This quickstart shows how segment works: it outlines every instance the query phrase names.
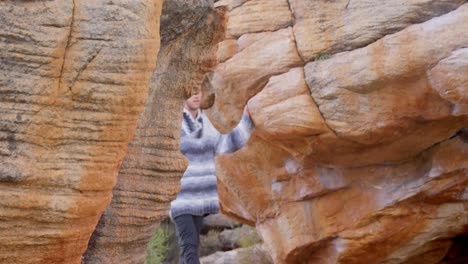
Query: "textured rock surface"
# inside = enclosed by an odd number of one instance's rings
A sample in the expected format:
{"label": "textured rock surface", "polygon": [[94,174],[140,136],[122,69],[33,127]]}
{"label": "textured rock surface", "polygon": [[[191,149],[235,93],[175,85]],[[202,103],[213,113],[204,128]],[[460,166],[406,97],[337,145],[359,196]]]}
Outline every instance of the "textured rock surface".
{"label": "textured rock surface", "polygon": [[283,0],[272,0],[268,1],[258,0],[251,0],[244,3],[231,11],[229,15],[230,17],[227,26],[226,37],[239,37],[241,34],[268,31],[274,31],[291,25],[292,21],[292,17],[289,8],[288,2]]}
{"label": "textured rock surface", "polygon": [[233,229],[227,228],[228,229],[218,228],[209,230],[207,233],[202,233],[200,237],[200,244],[198,252],[199,256],[202,257],[211,255],[217,252],[223,252],[249,247],[262,242],[255,228],[251,226],[247,225],[241,225]]}
{"label": "textured rock surface", "polygon": [[240,226],[241,224],[235,221],[220,213],[216,214],[212,214],[205,217],[204,216],[203,223],[203,229],[207,230],[212,229],[231,229]]}
{"label": "textured rock surface", "polygon": [[[292,28],[286,28],[270,33],[262,34],[262,38],[255,41],[227,61],[218,65],[212,77],[211,86],[216,87],[215,96],[225,100],[216,100],[214,105],[211,109],[212,115],[226,124],[231,127],[236,125],[242,114],[242,110],[247,100],[258,92],[265,84],[271,76],[287,71],[291,68],[302,63],[295,47]],[[226,131],[226,129],[220,129]]]}
{"label": "textured rock surface", "polygon": [[416,0],[410,1],[400,0],[383,2],[378,4],[371,0],[306,1],[300,0],[289,0],[295,20],[294,29],[299,52],[305,61],[309,61],[321,54],[336,53],[345,50],[350,50],[365,46],[388,34],[394,33],[405,28],[409,25],[422,22],[449,12],[467,1],[461,0]]}
{"label": "textured rock surface", "polygon": [[143,108],[151,75],[154,70],[159,43],[159,21],[161,1],[148,0],[126,1],[66,1],[0,1],[0,10],[0,220],[0,263],[80,263],[90,237],[102,213],[110,201],[113,187],[129,141],[133,135],[139,114]]}
{"label": "textured rock surface", "polygon": [[438,62],[436,66],[431,69],[428,74],[430,85],[438,92],[440,96],[454,105],[452,112],[455,115],[468,115],[468,86],[466,85],[468,82],[468,75],[466,74],[468,71],[468,48],[464,48],[453,52],[450,56]]}
{"label": "textured rock surface", "polygon": [[[195,87],[200,87],[205,73],[211,69],[215,60],[215,45],[224,37],[224,24],[223,15],[213,10],[209,1],[193,3],[185,1],[167,1],[163,6],[162,33],[163,38],[156,69],[152,77],[149,96],[143,112],[139,118],[135,136],[130,144],[124,161],[120,169],[117,183],[114,188],[112,202],[101,218],[85,256],[85,263],[144,263],[146,245],[160,220],[168,216],[168,206],[178,190],[180,178],[186,166],[186,161],[179,151],[179,139],[181,115],[185,94]],[[178,21],[178,17],[188,17],[187,21],[183,21],[175,27],[171,26],[173,21]],[[193,15],[197,18],[193,23]]]}
{"label": "textured rock surface", "polygon": [[[311,1],[301,0],[278,1],[238,0],[215,1],[218,7],[226,6],[229,18],[224,29],[223,15],[210,9],[213,1],[167,0],[162,17],[161,52],[156,56],[159,46],[159,16],[162,5],[160,0],[114,1],[9,1],[0,2],[0,234],[0,263],[80,263],[90,237],[97,224],[84,259],[84,263],[134,263],[143,261],[146,243],[161,219],[166,215],[169,201],[174,198],[185,163],[178,151],[180,113],[185,92],[201,85],[208,96],[207,106],[215,99],[210,115],[215,125],[223,131],[230,130],[239,120],[244,105],[248,102],[257,127],[247,146],[236,153],[217,158],[219,189],[223,211],[238,220],[256,226],[265,241],[265,247],[276,263],[453,263],[466,256],[460,253],[468,225],[468,104],[467,89],[468,3],[461,0],[372,1],[368,0]],[[245,261],[261,263],[266,255],[251,259],[256,251],[242,250],[245,254],[229,253],[224,263]],[[216,54],[220,62],[210,75],[215,62],[213,47],[226,29],[227,33]],[[99,221],[113,194],[112,202]]]}
{"label": "textured rock surface", "polygon": [[205,264],[248,264],[252,263],[261,264],[269,264],[273,263],[270,257],[261,244],[258,244],[253,246],[245,248],[240,248],[235,250],[224,252],[218,252],[209,256],[204,257],[200,259],[200,263]]}
{"label": "textured rock surface", "polygon": [[[277,12],[278,22],[266,15],[260,24],[255,16],[239,10],[250,8],[261,9],[259,1],[220,1],[216,5],[226,5],[232,22],[228,22],[230,33],[220,45],[217,55],[221,61],[210,78],[210,88],[216,99],[210,115],[217,127],[225,132],[239,121],[242,107],[248,102],[256,128],[247,146],[234,154],[217,157],[218,184],[223,211],[240,221],[254,225],[263,237],[267,249],[277,263],[438,263],[444,259],[457,260],[451,254],[458,242],[454,238],[466,232],[468,224],[468,173],[467,58],[468,4],[464,1],[394,1],[383,3],[363,0],[323,1],[290,0],[290,15]],[[289,23],[276,23],[290,17]]]}

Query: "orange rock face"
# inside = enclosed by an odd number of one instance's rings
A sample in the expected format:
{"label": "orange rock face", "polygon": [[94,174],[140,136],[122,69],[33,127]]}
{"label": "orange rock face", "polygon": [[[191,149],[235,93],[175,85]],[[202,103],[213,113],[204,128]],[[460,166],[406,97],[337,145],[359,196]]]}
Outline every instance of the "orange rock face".
{"label": "orange rock face", "polygon": [[159,46],[159,20],[162,2],[157,0],[117,1],[110,2],[85,0],[75,1],[0,1],[0,155],[0,263],[79,263],[101,214],[110,202],[119,167],[125,155],[128,143],[134,133],[139,114],[143,109]]}
{"label": "orange rock face", "polygon": [[[222,211],[237,219],[256,226],[276,263],[439,263],[453,245],[453,238],[466,232],[468,221],[468,171],[467,58],[468,4],[464,1],[398,1],[384,4],[364,0],[322,1],[289,0],[288,12],[283,11],[281,3],[253,1],[220,1],[216,5],[226,5],[230,19],[227,37],[219,46],[218,55],[221,63],[215,68],[209,83],[216,102],[210,112],[211,119],[220,130],[227,131],[239,120],[243,106],[248,103],[256,128],[247,146],[235,153],[216,158]],[[275,8],[274,16],[264,15],[260,21],[250,10],[269,10]]]}
{"label": "orange rock face", "polygon": [[[386,263],[440,263],[444,257],[455,261],[460,254],[460,237],[467,233],[468,213],[468,3],[464,0],[371,1],[365,0],[310,1],[306,0],[228,0],[214,1],[228,13],[212,11],[213,1],[166,0],[163,13],[161,0],[65,1],[10,1],[0,1],[0,263],[143,263],[146,244],[161,218],[167,215],[169,202],[175,197],[186,162],[178,150],[180,115],[186,92],[201,85],[213,106],[208,112],[214,124],[222,131],[228,131],[239,121],[244,105],[248,104],[256,127],[248,144],[238,152],[217,158],[218,185],[223,211],[232,217],[257,227],[275,263]],[[217,51],[212,48],[220,41]]]}

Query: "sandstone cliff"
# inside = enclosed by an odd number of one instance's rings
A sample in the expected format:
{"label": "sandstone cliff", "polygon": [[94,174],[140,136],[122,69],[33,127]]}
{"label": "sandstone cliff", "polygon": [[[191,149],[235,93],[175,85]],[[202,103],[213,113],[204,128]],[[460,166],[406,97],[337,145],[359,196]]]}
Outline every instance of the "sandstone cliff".
{"label": "sandstone cliff", "polygon": [[143,109],[160,42],[159,33],[159,20],[162,4],[160,0],[113,1],[69,0],[53,1],[0,1],[0,236],[0,263],[80,263],[90,237],[103,211],[109,204],[120,165],[125,155],[128,143],[134,134],[139,114]]}
{"label": "sandstone cliff", "polygon": [[467,201],[468,171],[468,148],[467,135],[468,71],[468,4],[464,1],[392,1],[380,2],[364,0],[320,1],[252,1],[219,1],[216,5],[228,7],[227,36],[218,49],[219,64],[211,76],[210,90],[216,99],[210,113],[218,128],[226,131],[232,127],[240,117],[242,108],[248,101],[256,128],[253,136],[246,147],[233,155],[220,156],[217,160],[220,195],[224,212],[242,221],[256,225],[276,263],[439,263],[453,244],[452,238],[465,232],[468,225]]}

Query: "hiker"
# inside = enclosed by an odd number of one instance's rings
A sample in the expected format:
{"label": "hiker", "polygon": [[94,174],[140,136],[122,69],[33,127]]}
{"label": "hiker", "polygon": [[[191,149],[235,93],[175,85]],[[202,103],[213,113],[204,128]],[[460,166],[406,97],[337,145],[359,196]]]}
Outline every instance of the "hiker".
{"label": "hiker", "polygon": [[249,138],[254,125],[251,119],[247,105],[244,110],[240,123],[228,134],[219,133],[200,108],[202,100],[202,94],[201,89],[193,90],[190,98],[186,101],[184,106],[180,140],[180,149],[189,161],[188,166],[181,179],[180,190],[175,200],[171,202],[170,216],[175,224],[180,248],[180,264],[200,264],[198,254],[199,236],[203,217],[209,214],[219,213],[219,203],[214,160],[216,155],[233,152],[241,148]]}

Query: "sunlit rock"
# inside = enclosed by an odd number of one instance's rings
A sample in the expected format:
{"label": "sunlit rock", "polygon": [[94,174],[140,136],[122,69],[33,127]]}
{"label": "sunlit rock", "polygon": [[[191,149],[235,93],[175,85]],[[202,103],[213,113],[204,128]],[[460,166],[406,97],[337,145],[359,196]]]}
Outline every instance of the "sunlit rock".
{"label": "sunlit rock", "polygon": [[[242,109],[247,102],[256,127],[247,145],[236,153],[217,157],[218,186],[223,212],[240,221],[257,226],[267,249],[276,263],[439,263],[451,250],[454,238],[464,233],[468,220],[466,210],[468,178],[466,91],[466,54],[468,6],[464,1],[428,1],[391,3],[375,5],[369,1],[318,1],[289,1],[294,17],[292,38],[303,60],[275,71],[272,62],[242,71],[226,71],[226,64],[236,62],[230,69],[245,67],[239,57],[262,58],[265,51],[275,53],[265,45],[263,50],[250,49],[267,37],[270,32],[248,33],[238,36],[224,62],[215,69],[213,76],[222,73],[223,79],[239,80],[228,82],[211,82],[216,98],[211,117],[219,127],[229,128],[238,121]],[[253,86],[245,85],[267,68],[271,73]],[[246,93],[250,87],[255,87],[255,93]],[[276,54],[283,54],[285,49],[277,49]]]}
{"label": "sunlit rock", "polygon": [[162,1],[139,0],[135,1],[81,1],[0,1],[0,167],[0,263],[80,263],[91,235],[102,213],[111,201],[112,189],[117,179],[119,167],[124,158],[128,144],[134,133],[139,114],[143,109],[159,46],[159,20]]}

